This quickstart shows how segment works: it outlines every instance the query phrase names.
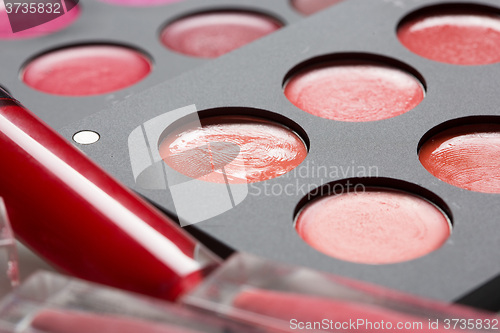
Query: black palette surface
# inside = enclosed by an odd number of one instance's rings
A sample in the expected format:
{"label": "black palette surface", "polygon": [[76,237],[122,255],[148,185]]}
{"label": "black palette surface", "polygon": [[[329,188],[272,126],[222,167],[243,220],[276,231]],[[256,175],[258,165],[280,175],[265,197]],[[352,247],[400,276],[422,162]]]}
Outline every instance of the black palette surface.
{"label": "black palette surface", "polygon": [[[445,301],[456,301],[466,296],[472,305],[481,306],[493,299],[498,301],[500,236],[498,195],[472,192],[449,185],[435,178],[422,167],[417,154],[419,143],[428,131],[450,120],[473,116],[499,116],[500,95],[498,91],[499,64],[479,66],[456,66],[425,59],[407,50],[397,39],[396,29],[402,18],[421,7],[437,3],[430,0],[400,1],[376,1],[350,0],[341,3],[325,11],[190,72],[134,96],[110,109],[91,116],[61,131],[69,140],[82,129],[98,132],[101,139],[94,144],[77,146],[124,183],[167,211],[176,214],[169,189],[149,189],[134,177],[131,134],[138,129],[151,129],[150,143],[159,143],[165,129],[188,112],[209,110],[211,114],[230,114],[234,112],[266,117],[285,124],[301,134],[309,145],[309,153],[302,165],[336,167],[341,170],[336,177],[303,177],[293,173],[264,182],[249,184],[249,193],[236,207],[208,220],[197,223],[196,227],[235,249],[284,262],[308,267],[377,284],[422,296]],[[300,190],[303,183],[309,191],[326,183],[354,179],[367,185],[394,187],[421,195],[434,201],[452,218],[453,233],[445,245],[433,253],[412,261],[388,265],[369,265],[346,262],[323,255],[306,244],[293,228],[295,214],[308,191]],[[362,58],[368,54],[397,60],[416,70],[424,80],[427,96],[415,109],[394,118],[372,122],[341,122],[316,117],[293,106],[283,94],[283,83],[290,70],[307,60],[333,54],[342,54]],[[252,195],[250,191],[264,193],[266,186],[271,187],[277,185],[297,184],[292,195]],[[376,177],[361,179],[348,167],[377,167]],[[491,6],[499,5],[497,0],[479,2]],[[490,295],[489,299],[476,296],[482,293]],[[202,181],[192,186],[202,190]],[[205,208],[193,205],[193,210]]]}
{"label": "black palette surface", "polygon": [[[287,0],[268,1],[262,0],[255,1],[247,0],[187,0],[166,5],[145,7],[135,7],[115,5],[95,0],[86,0],[79,3],[81,10],[80,15],[75,22],[62,30],[46,36],[9,40],[0,40],[0,69],[1,73],[0,84],[27,107],[54,128],[59,128],[111,106],[139,92],[212,60],[182,55],[166,48],[160,41],[160,32],[165,25],[177,19],[188,15],[210,11],[227,10],[247,11],[265,14],[278,20],[285,26],[303,18]],[[37,56],[53,50],[66,47],[87,44],[103,44],[120,45],[141,51],[153,61],[153,71],[144,79],[132,86],[112,93],[80,97],[51,95],[32,89],[20,80],[20,72],[27,63]]]}

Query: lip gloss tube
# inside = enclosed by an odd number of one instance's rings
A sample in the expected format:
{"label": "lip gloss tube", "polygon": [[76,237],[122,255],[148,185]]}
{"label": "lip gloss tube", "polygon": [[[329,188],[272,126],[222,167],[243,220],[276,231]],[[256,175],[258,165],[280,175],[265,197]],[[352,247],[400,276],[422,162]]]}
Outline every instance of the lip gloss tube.
{"label": "lip gloss tube", "polygon": [[[457,306],[419,299],[419,298],[297,267],[292,267],[241,253],[234,254],[225,263],[220,263],[205,249],[172,221],[159,213],[151,206],[125,188],[18,103],[5,94],[3,103],[0,107],[0,156],[6,156],[9,163],[0,164],[0,195],[4,197],[8,210],[12,209],[11,222],[17,235],[46,259],[78,277],[170,300],[176,300],[230,317],[282,330],[293,330],[294,319],[298,322],[329,320],[335,325],[326,327],[325,331],[337,331],[335,324],[366,318],[375,325],[382,322],[392,324],[381,331],[390,331],[399,323],[416,323],[421,326],[410,330],[449,332],[445,320],[450,318],[494,322],[499,320],[492,315]],[[437,328],[427,326],[431,320],[440,323]],[[371,327],[360,327],[361,331],[373,331]],[[480,331],[476,325],[469,331]]]}
{"label": "lip gloss tube", "polygon": [[198,284],[217,261],[216,257],[170,220],[104,172],[77,149],[47,126],[4,91],[0,89],[0,155],[3,161],[0,165],[0,197],[4,198],[16,236],[35,252],[62,271],[83,279],[149,295],[171,300]]}

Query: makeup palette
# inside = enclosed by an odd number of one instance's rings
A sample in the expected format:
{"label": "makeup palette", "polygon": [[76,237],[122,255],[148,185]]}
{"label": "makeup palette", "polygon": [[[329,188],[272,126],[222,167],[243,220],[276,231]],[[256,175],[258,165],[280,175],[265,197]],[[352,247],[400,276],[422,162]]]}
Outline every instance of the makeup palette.
{"label": "makeup palette", "polygon": [[[500,267],[497,257],[500,250],[498,194],[494,189],[499,176],[498,151],[499,98],[497,83],[500,68],[489,47],[496,38],[497,1],[475,3],[460,1],[345,1],[194,70],[130,97],[111,108],[84,119],[60,131],[118,179],[196,232],[205,234],[232,249],[372,283],[424,297],[492,309],[499,308]],[[452,34],[455,47],[451,55],[423,52],[433,48],[446,48]],[[214,245],[212,250],[224,254],[225,247]],[[77,138],[88,135],[95,138],[87,142]],[[433,35],[432,43],[424,35]]]}
{"label": "makeup palette", "polygon": [[[354,320],[354,326],[401,327],[404,319],[409,326],[422,328],[430,323],[438,329],[439,323],[453,320],[469,322],[488,329],[496,326],[498,319],[487,314],[456,306],[420,299],[299,267],[285,265],[243,253],[234,254],[224,262],[170,219],[118,182],[3,90],[1,90],[0,154],[10,161],[1,165],[0,194],[8,203],[15,234],[62,270],[88,280],[173,301],[179,301],[215,313],[252,323],[268,332],[273,328],[288,332],[296,320],[314,320],[330,313],[335,314],[328,327],[344,327]],[[59,277],[41,275],[51,282],[23,285],[20,290],[28,289],[25,295],[22,291],[6,297],[0,312],[0,326],[9,331],[20,324],[44,331],[64,332],[75,327],[80,331],[177,331],[177,320],[174,326],[116,314],[106,309],[131,304],[145,310],[140,301],[119,292],[108,307],[105,290],[74,281],[57,282]],[[214,161],[220,156],[235,156],[234,145],[222,146],[212,142],[208,148]],[[85,302],[85,312],[78,306],[85,296],[96,293],[97,307]],[[229,321],[224,323],[224,331],[232,331]],[[223,169],[228,162],[212,164]],[[31,190],[25,193],[23,184],[29,184]],[[161,318],[165,319],[165,314],[160,310]],[[62,299],[70,302],[53,302]],[[46,293],[53,286],[55,291]],[[370,320],[379,320],[375,325]]]}
{"label": "makeup palette", "polygon": [[54,128],[58,128],[106,108],[132,95],[178,75],[273,32],[301,19],[305,16],[287,0],[268,1],[260,0],[219,1],[189,0],[178,1],[168,0],[136,1],[117,0],[80,0],[77,5],[56,19],[30,29],[13,33],[9,22],[6,5],[0,0],[0,66],[2,74],[0,84]]}
{"label": "makeup palette", "polygon": [[[300,20],[308,14],[301,13],[304,8],[311,10],[312,3],[299,8],[287,0],[228,1],[182,0],[90,0],[80,1],[64,0],[56,9],[64,14],[53,20],[26,30],[13,33],[4,1],[0,0],[0,86],[7,90],[45,121],[55,128],[59,128],[103,109],[107,108],[132,95],[212,60],[195,54],[186,54],[166,44],[172,40],[164,34],[170,27],[200,17],[193,22],[204,28],[203,18],[214,15],[222,15],[230,20],[223,26],[217,26],[210,36],[200,36],[207,41],[218,41],[206,46],[222,54],[214,45],[224,43],[226,52],[231,51],[229,46],[236,48]],[[48,265],[35,257],[25,248],[18,244],[20,250],[21,274],[22,279],[37,269],[50,269]],[[81,142],[95,142],[99,137],[92,133],[81,133],[75,137]],[[192,41],[201,37],[194,33]],[[241,28],[233,30],[233,25]],[[329,4],[325,3],[322,7],[326,8]]]}

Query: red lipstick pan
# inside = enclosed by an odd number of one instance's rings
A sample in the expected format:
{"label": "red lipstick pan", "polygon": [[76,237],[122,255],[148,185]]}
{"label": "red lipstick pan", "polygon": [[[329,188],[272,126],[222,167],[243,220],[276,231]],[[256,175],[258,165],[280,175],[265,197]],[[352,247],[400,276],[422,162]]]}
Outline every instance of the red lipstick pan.
{"label": "red lipstick pan", "polygon": [[[261,325],[290,330],[291,320],[305,321],[311,313],[320,314],[317,309],[331,309],[332,321],[345,322],[361,318],[380,323],[418,322],[427,326],[429,318],[442,322],[446,318],[492,318],[468,309],[419,299],[298,267],[286,266],[240,253],[221,263],[204,247],[172,221],[111,177],[2,90],[0,103],[0,156],[10,162],[0,164],[0,196],[4,198],[14,231],[22,241],[58,268],[76,277],[169,300],[181,300],[189,304]],[[363,326],[359,330],[371,330]],[[337,329],[329,327],[327,332]]]}

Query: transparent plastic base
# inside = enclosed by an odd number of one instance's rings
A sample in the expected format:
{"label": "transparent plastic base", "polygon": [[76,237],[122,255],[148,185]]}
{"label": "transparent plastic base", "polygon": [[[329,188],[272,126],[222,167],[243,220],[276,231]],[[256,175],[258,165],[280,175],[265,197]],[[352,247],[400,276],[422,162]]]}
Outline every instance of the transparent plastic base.
{"label": "transparent plastic base", "polygon": [[16,247],[16,243],[9,221],[5,205],[1,197],[0,200],[0,297],[8,292],[19,284],[19,278],[18,259]]}
{"label": "transparent plastic base", "polygon": [[230,320],[209,316],[181,305],[177,305],[126,292],[97,285],[51,273],[41,271],[33,275],[15,291],[5,297],[0,304],[0,332],[10,332],[91,333],[187,333],[205,332],[214,333],[230,332],[257,333],[262,331]]}
{"label": "transparent plastic base", "polygon": [[438,332],[443,331],[499,331],[499,318],[494,315],[461,306],[448,304],[422,299],[372,285],[313,271],[305,268],[282,265],[244,254],[236,254],[231,258],[198,289],[183,298],[185,303],[248,322],[278,329],[288,329],[292,331],[332,331],[364,332],[401,330],[406,331]]}

